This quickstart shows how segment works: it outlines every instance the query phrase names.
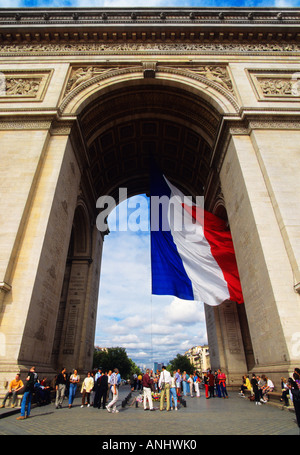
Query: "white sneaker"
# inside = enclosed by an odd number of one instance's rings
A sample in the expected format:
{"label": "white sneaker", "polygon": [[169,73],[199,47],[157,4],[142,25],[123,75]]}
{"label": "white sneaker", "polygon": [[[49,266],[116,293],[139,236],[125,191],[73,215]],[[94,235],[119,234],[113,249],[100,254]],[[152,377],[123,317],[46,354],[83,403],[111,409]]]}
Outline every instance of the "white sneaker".
{"label": "white sneaker", "polygon": [[83,406],[85,405],[81,405],[81,408],[85,407]]}
{"label": "white sneaker", "polygon": [[114,413],[119,413],[119,410],[116,409],[116,410],[111,411]]}
{"label": "white sneaker", "polygon": [[106,408],[109,413],[111,413],[111,411],[109,407],[107,405]]}
{"label": "white sneaker", "polygon": [[90,407],[90,404],[88,404],[87,407]]}
{"label": "white sneaker", "polygon": [[261,403],[260,402],[256,402],[256,405],[261,405]]}

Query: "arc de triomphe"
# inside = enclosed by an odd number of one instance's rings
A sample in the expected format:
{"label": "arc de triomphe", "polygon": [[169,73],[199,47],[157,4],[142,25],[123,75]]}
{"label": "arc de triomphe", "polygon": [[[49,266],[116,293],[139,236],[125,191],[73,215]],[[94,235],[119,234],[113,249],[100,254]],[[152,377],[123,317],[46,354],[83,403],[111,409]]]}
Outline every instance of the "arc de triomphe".
{"label": "arc de triomphe", "polygon": [[133,9],[32,9],[0,10],[0,157],[1,218],[0,229],[0,342],[0,386],[18,371],[36,365],[37,371],[50,377],[63,365],[85,371],[91,367],[93,352],[103,236],[96,228],[96,201],[103,194],[117,198],[119,187],[127,187],[129,196],[149,191],[149,153],[154,156],[169,179],[188,194],[204,195],[207,209],[228,220],[233,238],[245,301],[243,306],[228,301],[217,307],[205,307],[212,367],[221,367],[229,376],[229,384],[240,383],[242,373],[254,371],[269,374],[278,386],[280,376],[290,374],[300,363],[300,26],[299,9]]}

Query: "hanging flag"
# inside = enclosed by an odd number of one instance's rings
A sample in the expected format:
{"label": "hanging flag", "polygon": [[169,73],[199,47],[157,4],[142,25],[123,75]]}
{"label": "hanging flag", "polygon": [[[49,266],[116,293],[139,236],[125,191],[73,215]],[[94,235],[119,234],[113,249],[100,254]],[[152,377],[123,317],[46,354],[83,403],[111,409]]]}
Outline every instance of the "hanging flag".
{"label": "hanging flag", "polygon": [[151,223],[151,258],[152,280],[152,295],[170,295],[187,300],[198,300],[214,306],[219,304],[228,299],[239,303],[243,303],[243,298],[231,234],[224,221],[195,204],[161,174],[153,170],[151,178],[151,201],[150,205]]}

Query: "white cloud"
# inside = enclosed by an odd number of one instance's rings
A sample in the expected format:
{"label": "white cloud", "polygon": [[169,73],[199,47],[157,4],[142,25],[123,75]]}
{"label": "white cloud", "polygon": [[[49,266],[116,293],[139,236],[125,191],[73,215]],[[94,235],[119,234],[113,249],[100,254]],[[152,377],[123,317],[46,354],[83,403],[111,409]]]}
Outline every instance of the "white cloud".
{"label": "white cloud", "polygon": [[103,255],[95,344],[103,346],[121,346],[125,348],[129,356],[138,364],[145,364],[152,368],[154,360],[166,363],[179,353],[183,354],[187,349],[195,345],[206,343],[206,333],[203,304],[199,302],[185,301],[169,296],[151,296],[150,238],[150,233],[126,231],[128,232],[112,232],[105,237]]}
{"label": "white cloud", "polygon": [[175,324],[188,325],[193,325],[198,322],[204,322],[204,308],[202,302],[181,300],[177,298],[174,298],[170,305],[164,310],[166,316],[171,322]]}

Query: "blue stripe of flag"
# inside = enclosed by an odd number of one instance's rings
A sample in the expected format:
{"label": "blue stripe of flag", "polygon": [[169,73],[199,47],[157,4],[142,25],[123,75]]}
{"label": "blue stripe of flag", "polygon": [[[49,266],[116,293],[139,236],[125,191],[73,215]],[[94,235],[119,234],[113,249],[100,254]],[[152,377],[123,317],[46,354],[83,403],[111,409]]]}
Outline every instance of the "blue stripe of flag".
{"label": "blue stripe of flag", "polygon": [[[151,201],[150,205],[151,223],[151,260],[152,282],[152,294],[157,295],[170,295],[187,300],[194,300],[194,296],[191,281],[187,275],[170,230],[163,230],[162,227],[168,224],[166,213],[164,214],[165,218],[163,221],[161,213],[159,218],[154,213]],[[170,199],[171,191],[161,173],[156,169],[152,169],[151,174],[151,180],[150,184],[151,196],[168,196]],[[154,227],[159,225],[159,231]]]}

